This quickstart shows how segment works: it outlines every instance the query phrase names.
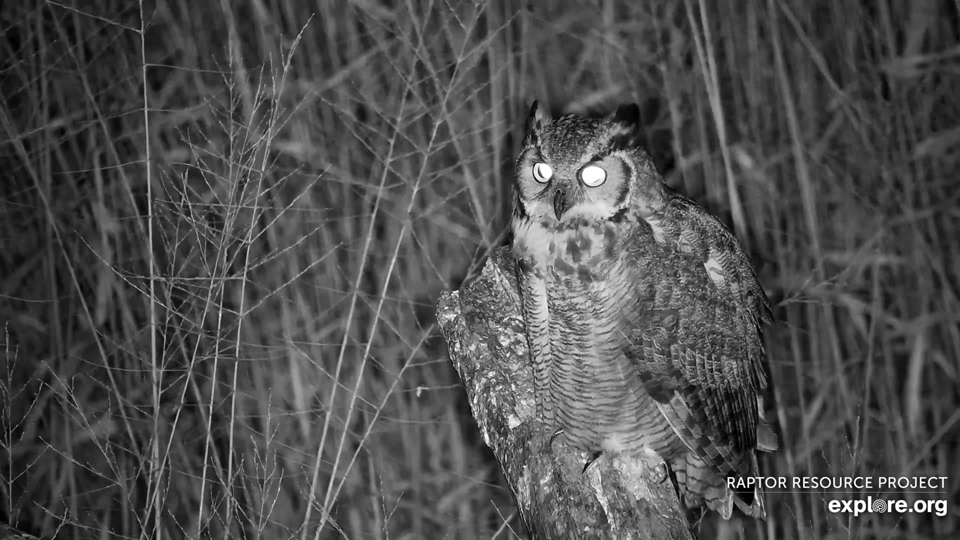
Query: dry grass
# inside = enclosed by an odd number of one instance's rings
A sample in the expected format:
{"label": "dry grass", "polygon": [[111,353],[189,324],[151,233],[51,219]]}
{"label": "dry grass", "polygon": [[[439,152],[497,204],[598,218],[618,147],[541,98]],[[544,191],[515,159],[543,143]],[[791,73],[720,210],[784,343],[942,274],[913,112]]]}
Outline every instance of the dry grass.
{"label": "dry grass", "polygon": [[[958,502],[960,252],[958,5],[932,2],[670,1],[651,2],[547,0],[526,11],[507,0],[427,2],[227,2],[3,2],[0,12],[0,164],[5,179],[0,186],[0,317],[5,333],[0,501],[3,519],[60,538],[509,538],[522,529],[494,462],[480,440],[431,319],[438,292],[455,287],[501,237],[508,210],[512,153],[528,102],[536,98],[558,109],[604,111],[625,100],[644,103],[651,147],[671,181],[730,221],[751,249],[781,321],[768,338],[784,443],[765,470],[784,476],[953,476],[943,497]],[[830,514],[824,505],[836,492],[771,493],[771,519],[756,532],[768,538],[953,538],[960,524],[955,507],[944,518],[928,514]]]}

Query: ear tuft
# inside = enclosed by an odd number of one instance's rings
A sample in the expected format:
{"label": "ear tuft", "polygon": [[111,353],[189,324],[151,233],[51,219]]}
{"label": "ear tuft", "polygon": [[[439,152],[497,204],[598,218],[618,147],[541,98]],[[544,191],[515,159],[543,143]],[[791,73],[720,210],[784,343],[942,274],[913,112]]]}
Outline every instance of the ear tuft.
{"label": "ear tuft", "polygon": [[635,103],[620,105],[611,118],[612,122],[628,126],[639,126],[640,120],[640,107]]}
{"label": "ear tuft", "polygon": [[610,143],[613,148],[630,148],[638,145],[640,136],[640,109],[636,103],[621,105],[613,114],[608,117],[610,125]]}
{"label": "ear tuft", "polygon": [[534,100],[531,106],[526,125],[525,140],[527,145],[534,145],[538,140],[538,136],[543,127],[549,120],[544,111],[540,106],[538,101]]}

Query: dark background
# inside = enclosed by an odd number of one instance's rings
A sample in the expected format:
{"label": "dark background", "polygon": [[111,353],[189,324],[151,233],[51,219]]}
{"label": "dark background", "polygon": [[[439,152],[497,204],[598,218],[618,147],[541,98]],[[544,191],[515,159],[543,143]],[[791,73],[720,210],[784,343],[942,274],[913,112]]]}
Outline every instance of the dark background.
{"label": "dark background", "polygon": [[[957,532],[960,311],[960,153],[960,27],[957,3],[928,1],[726,0],[479,2],[221,0],[3,2],[0,11],[0,318],[4,364],[0,377],[0,517],[29,531],[69,538],[300,538],[368,538],[509,538],[523,527],[475,426],[434,324],[433,308],[440,291],[457,287],[501,238],[509,214],[511,162],[531,99],[554,110],[603,113],[628,100],[641,103],[650,148],[667,179],[733,226],[753,257],[780,321],[767,335],[782,445],[763,465],[767,474],[782,476],[948,476],[945,494],[806,491],[768,494],[769,521],[747,529],[749,538],[954,538]],[[950,499],[949,513],[832,514],[827,500],[874,498]]]}

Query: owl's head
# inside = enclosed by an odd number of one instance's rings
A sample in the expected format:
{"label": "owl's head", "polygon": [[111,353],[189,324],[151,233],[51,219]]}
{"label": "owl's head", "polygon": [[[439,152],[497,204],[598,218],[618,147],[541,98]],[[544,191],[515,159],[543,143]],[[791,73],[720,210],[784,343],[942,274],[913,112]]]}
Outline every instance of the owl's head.
{"label": "owl's head", "polygon": [[662,197],[662,180],[651,160],[639,146],[639,108],[634,104],[621,106],[610,116],[603,118],[591,118],[570,114],[552,120],[534,101],[527,123],[523,147],[517,160],[516,175],[518,202],[524,214],[545,224],[594,223],[622,218],[631,206],[644,214],[650,203],[655,205]]}

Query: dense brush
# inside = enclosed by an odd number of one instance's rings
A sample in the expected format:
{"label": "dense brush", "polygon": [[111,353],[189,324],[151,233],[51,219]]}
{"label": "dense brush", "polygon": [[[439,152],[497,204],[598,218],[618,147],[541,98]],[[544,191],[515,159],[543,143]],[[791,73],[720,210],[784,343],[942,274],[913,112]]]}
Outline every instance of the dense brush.
{"label": "dense brush", "polygon": [[[605,113],[621,102],[646,102],[647,145],[671,184],[731,224],[755,261],[779,322],[766,336],[777,400],[767,399],[768,419],[778,419],[781,449],[760,468],[779,476],[950,476],[957,457],[960,253],[957,71],[947,61],[958,45],[956,4],[915,2],[737,1],[589,2],[399,2],[122,2],[4,2],[0,8],[0,317],[5,355],[0,380],[0,518],[27,531],[71,538],[101,537],[102,529],[128,538],[316,538],[395,538],[503,539],[522,531],[495,463],[479,438],[429,315],[440,291],[454,286],[502,236],[510,210],[509,174],[528,106],[534,97],[556,110]],[[777,539],[951,537],[960,525],[955,514],[833,514],[828,499],[872,495],[805,490],[767,493],[768,520],[749,535]],[[957,499],[956,477],[937,498]],[[926,498],[900,491],[883,497]]]}

